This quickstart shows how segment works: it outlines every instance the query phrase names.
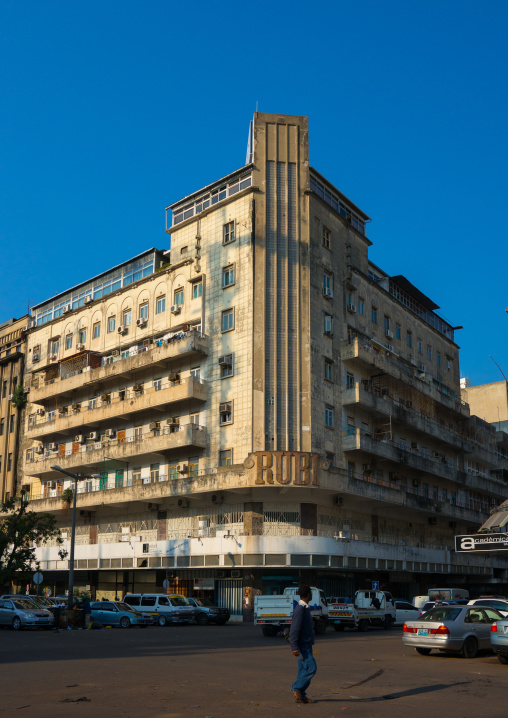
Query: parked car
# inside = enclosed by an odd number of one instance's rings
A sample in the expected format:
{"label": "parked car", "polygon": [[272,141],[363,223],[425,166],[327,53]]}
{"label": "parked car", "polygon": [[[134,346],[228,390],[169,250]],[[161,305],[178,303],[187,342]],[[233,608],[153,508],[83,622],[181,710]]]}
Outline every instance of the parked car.
{"label": "parked car", "polygon": [[164,626],[170,623],[189,623],[194,621],[196,613],[195,607],[190,605],[188,601],[184,596],[175,594],[170,595],[153,593],[154,594],[126,594],[123,601],[137,610],[149,613],[154,617],[160,626]]}
{"label": "parked car", "polygon": [[421,617],[425,613],[436,607],[442,606],[453,605],[459,605],[455,602],[449,601],[428,601],[419,609]]}
{"label": "parked car", "polygon": [[10,626],[15,630],[19,630],[23,628],[53,628],[54,622],[54,616],[50,611],[40,608],[32,601],[27,598],[18,596],[13,598],[0,598],[0,625],[6,626]]}
{"label": "parked car", "polygon": [[508,619],[504,619],[493,623],[491,625],[490,639],[492,648],[497,655],[499,662],[503,664],[508,664]]}
{"label": "parked car", "polygon": [[468,601],[468,605],[485,606],[490,608],[494,608],[500,611],[505,617],[508,616],[508,600],[504,600],[495,598],[479,598]]}
{"label": "parked car", "polygon": [[440,605],[427,612],[417,620],[404,623],[402,640],[405,645],[414,647],[416,651],[422,655],[429,655],[433,649],[445,652],[459,652],[466,658],[474,658],[479,650],[491,648],[491,625],[503,618],[499,611],[486,607],[451,605]]}
{"label": "parked car", "polygon": [[395,603],[396,613],[396,617],[394,625],[402,625],[407,621],[414,620],[418,619],[420,615],[420,609],[410,603],[406,601],[400,600],[396,600]]}
{"label": "parked car", "polygon": [[191,597],[187,599],[191,605],[195,607],[197,612],[195,618],[197,625],[206,625],[210,623],[214,623],[218,625],[224,625],[230,619],[230,611],[226,608],[219,608],[207,599],[203,598],[193,598]]}
{"label": "parked car", "polygon": [[152,623],[152,617],[147,613],[137,611],[125,602],[100,601],[91,603],[91,619],[106,625],[119,626],[123,628],[128,628],[135,625],[146,627]]}

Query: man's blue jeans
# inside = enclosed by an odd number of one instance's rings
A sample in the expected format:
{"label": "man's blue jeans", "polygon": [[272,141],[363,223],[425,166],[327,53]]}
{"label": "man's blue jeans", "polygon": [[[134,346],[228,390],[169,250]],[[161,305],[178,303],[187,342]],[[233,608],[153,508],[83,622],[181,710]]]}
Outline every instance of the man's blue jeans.
{"label": "man's blue jeans", "polygon": [[317,665],[312,653],[312,647],[309,648],[299,649],[300,654],[298,658],[298,672],[296,680],[291,686],[291,690],[300,692],[304,698],[307,689],[309,686],[311,681],[317,670]]}

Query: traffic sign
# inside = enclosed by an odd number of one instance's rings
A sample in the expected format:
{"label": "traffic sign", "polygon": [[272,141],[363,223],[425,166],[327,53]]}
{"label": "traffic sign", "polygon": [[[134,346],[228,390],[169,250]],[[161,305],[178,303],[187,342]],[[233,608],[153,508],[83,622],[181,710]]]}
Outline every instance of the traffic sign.
{"label": "traffic sign", "polygon": [[380,586],[380,582],[378,581],[372,581],[372,590],[379,590]]}
{"label": "traffic sign", "polygon": [[167,579],[166,578],[163,582],[163,587],[166,591],[169,588],[170,584],[169,580]]}
{"label": "traffic sign", "polygon": [[37,585],[41,584],[43,580],[43,574],[40,572],[36,572],[33,577],[33,582]]}

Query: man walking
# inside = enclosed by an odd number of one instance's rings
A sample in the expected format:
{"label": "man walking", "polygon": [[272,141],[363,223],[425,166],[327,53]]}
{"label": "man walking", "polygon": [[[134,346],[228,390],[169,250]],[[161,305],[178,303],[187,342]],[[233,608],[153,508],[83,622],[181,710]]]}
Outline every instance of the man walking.
{"label": "man walking", "polygon": [[290,629],[289,640],[293,655],[298,658],[298,672],[296,680],[290,687],[297,703],[315,703],[316,701],[306,696],[306,692],[317,669],[316,662],[313,656],[312,647],[314,643],[314,637],[313,622],[309,605],[312,595],[311,587],[302,584],[297,591],[301,599],[294,610]]}

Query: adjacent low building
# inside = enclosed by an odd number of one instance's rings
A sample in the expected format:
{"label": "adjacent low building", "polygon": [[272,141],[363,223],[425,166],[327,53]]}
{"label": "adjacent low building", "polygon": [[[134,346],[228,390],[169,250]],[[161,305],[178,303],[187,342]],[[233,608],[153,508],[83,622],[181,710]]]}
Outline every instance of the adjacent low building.
{"label": "adjacent low building", "polygon": [[[152,249],[32,308],[27,357],[30,386],[24,441],[24,480],[34,508],[56,513],[67,541],[70,537],[70,510],[60,496],[69,483],[53,466],[87,476],[79,483],[75,583],[88,586],[99,596],[161,589],[167,578],[171,590],[208,596],[228,606],[236,618],[250,618],[255,592],[276,592],[303,579],[338,596],[377,580],[398,595],[413,595],[429,585],[483,585],[506,581],[503,559],[455,555],[453,535],[478,529],[494,506],[506,498],[505,461],[489,425],[473,416],[460,396],[459,352],[452,327],[437,313],[438,307],[403,275],[391,276],[369,260],[368,215],[309,164],[307,117],[255,113],[246,165],[167,207],[171,251]],[[63,588],[69,562],[58,559],[58,546],[38,550],[42,571],[55,590]]]}

